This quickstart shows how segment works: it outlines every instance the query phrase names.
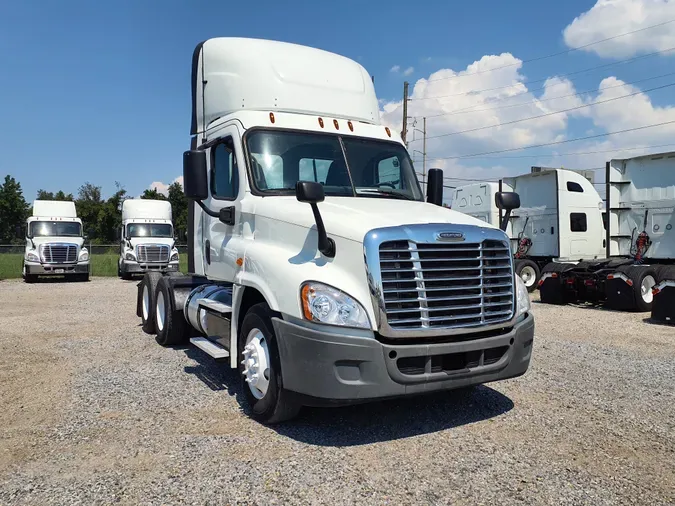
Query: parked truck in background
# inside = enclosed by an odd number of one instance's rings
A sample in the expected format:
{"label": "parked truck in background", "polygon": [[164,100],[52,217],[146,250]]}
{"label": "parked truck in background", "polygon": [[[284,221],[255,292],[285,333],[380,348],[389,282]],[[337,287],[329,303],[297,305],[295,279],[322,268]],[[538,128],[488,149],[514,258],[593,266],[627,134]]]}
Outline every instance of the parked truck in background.
{"label": "parked truck in background", "polygon": [[[146,332],[153,333],[162,346],[190,342],[212,357],[238,370],[252,417],[268,424],[289,419],[304,405],[337,405],[469,386],[519,376],[526,372],[532,354],[534,323],[526,288],[514,274],[508,236],[499,228],[442,207],[442,171],[430,170],[427,203],[400,135],[380,123],[378,103],[370,76],[362,66],[347,58],[313,48],[279,42],[253,39],[215,38],[198,45],[192,60],[192,148],[184,154],[184,189],[190,201],[188,227],[188,276],[163,276],[157,272],[147,273],[138,288],[137,311]],[[505,193],[495,196],[503,208],[517,207],[516,194]]]}
{"label": "parked truck in background", "polygon": [[127,280],[136,275],[141,275],[148,271],[171,272],[177,272],[179,267],[179,254],[175,246],[175,241],[171,205],[168,201],[147,199],[128,199],[123,201],[122,208],[122,223],[119,235],[120,239],[120,255],[118,261],[118,276]]}
{"label": "parked truck in background", "polygon": [[39,276],[63,276],[71,280],[88,281],[90,273],[89,254],[84,242],[82,221],[77,217],[75,203],[71,201],[60,201],[34,200],[32,214],[27,220],[26,227],[22,231],[25,241],[25,248],[22,269],[22,276],[25,282],[30,283],[35,282]]}
{"label": "parked truck in background", "polygon": [[553,265],[543,273],[540,285],[541,300],[546,303],[587,302],[598,302],[611,309],[650,312],[655,319],[672,322],[675,311],[673,291],[675,284],[675,185],[675,151],[623,159],[614,159],[606,163],[606,191],[607,227],[605,233],[606,258],[570,264]]}
{"label": "parked truck in background", "polygon": [[605,238],[602,211],[602,200],[592,184],[581,174],[571,170],[533,168],[532,172],[517,176],[504,178],[498,182],[476,183],[459,187],[453,191],[452,208],[498,226],[504,216],[495,204],[494,195],[500,191],[516,192],[520,198],[521,207],[512,212],[506,226],[506,231],[510,238],[515,262],[515,272],[522,278],[530,293],[536,289],[543,269],[550,263],[574,263],[584,260],[593,260],[605,257]]}

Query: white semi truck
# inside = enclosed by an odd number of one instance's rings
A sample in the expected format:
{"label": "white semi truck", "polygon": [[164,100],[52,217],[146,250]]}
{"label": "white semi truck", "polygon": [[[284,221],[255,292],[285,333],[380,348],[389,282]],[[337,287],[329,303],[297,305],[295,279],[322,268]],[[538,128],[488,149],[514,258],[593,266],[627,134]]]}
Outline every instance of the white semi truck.
{"label": "white semi truck", "polygon": [[515,262],[515,272],[522,278],[530,292],[537,288],[541,272],[550,262],[565,263],[604,258],[606,245],[602,213],[602,200],[595,188],[582,174],[570,170],[533,168],[533,172],[513,177],[504,178],[498,182],[477,183],[459,187],[453,191],[452,208],[498,226],[504,215],[495,205],[494,194],[503,190],[518,193],[521,207],[511,213],[506,229],[510,238]]}
{"label": "white semi truck", "polygon": [[[184,189],[189,200],[188,261],[190,276],[147,273],[138,287],[137,311],[146,332],[154,333],[161,346],[190,342],[212,357],[238,370],[252,417],[267,424],[292,418],[303,405],[336,405],[463,387],[520,376],[528,370],[533,344],[534,323],[527,291],[520,278],[514,277],[508,237],[499,228],[442,207],[442,171],[430,171],[427,203],[400,135],[380,123],[378,103],[369,74],[356,62],[332,53],[288,43],[253,39],[216,38],[197,45],[192,60],[192,148],[184,154]],[[502,207],[510,209],[518,206],[518,196],[510,192],[495,196]]]}
{"label": "white semi truck", "polygon": [[623,159],[614,159],[606,163],[607,225],[605,233],[606,258],[580,262],[575,265],[567,263],[552,264],[545,268],[540,284],[541,301],[546,303],[587,302],[601,303],[610,309],[646,312],[651,311],[653,319],[673,323],[675,319],[675,224],[675,151]]}
{"label": "white semi truck", "polygon": [[25,249],[22,270],[22,275],[25,282],[30,283],[35,282],[39,276],[64,276],[68,279],[88,281],[90,273],[89,253],[84,244],[82,221],[77,217],[75,203],[71,201],[60,201],[34,200],[32,215],[27,219],[26,228],[22,231],[25,241]]}
{"label": "white semi truck", "polygon": [[174,231],[172,221],[172,210],[171,205],[168,201],[148,199],[125,199],[122,205],[122,223],[119,235],[120,239],[120,255],[118,261],[118,277],[129,280],[132,276],[154,270],[164,272],[177,272],[179,268],[179,254],[175,246]]}

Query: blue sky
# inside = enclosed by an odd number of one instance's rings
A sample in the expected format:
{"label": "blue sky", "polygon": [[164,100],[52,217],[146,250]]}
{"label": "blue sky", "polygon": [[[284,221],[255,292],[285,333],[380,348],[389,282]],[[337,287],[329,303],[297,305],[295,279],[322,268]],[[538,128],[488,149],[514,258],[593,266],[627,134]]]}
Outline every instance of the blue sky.
{"label": "blue sky", "polygon": [[[111,193],[117,180],[134,196],[154,181],[170,182],[181,174],[181,152],[189,146],[191,54],[197,42],[214,36],[243,36],[276,39],[318,47],[356,59],[374,75],[378,97],[392,105],[389,121],[394,122],[404,79],[411,81],[411,94],[415,83],[442,69],[461,71],[484,56],[509,53],[520,61],[568,49],[562,32],[576,17],[593,8],[596,0],[568,0],[564,2],[475,0],[470,2],[429,1],[425,2],[371,1],[313,2],[309,8],[302,2],[129,1],[103,2],[67,0],[6,2],[0,21],[0,151],[0,175],[11,174],[21,182],[27,200],[33,199],[38,188],[74,192],[85,180],[102,186],[105,196]],[[603,78],[615,76],[626,82],[675,70],[675,57],[671,54],[572,78],[573,92],[597,88]],[[535,80],[603,64],[620,58],[577,50],[564,56],[523,64],[517,81]],[[492,177],[526,170],[537,162],[546,162],[548,150],[539,150],[541,160],[497,160],[445,165],[446,174],[462,177]],[[606,129],[607,125],[594,116],[570,116],[562,129],[551,131],[555,138],[569,138]],[[614,16],[617,26],[608,26],[586,36],[600,38],[635,29],[625,18]],[[460,148],[438,140],[430,145],[430,155],[443,156],[459,152]],[[650,93],[651,103],[659,107],[675,101],[673,89]],[[435,123],[430,135],[453,131],[454,124]],[[675,82],[673,77],[638,85],[642,88]],[[654,12],[646,24],[663,21],[663,12]],[[484,140],[475,140],[476,149],[491,145]],[[651,51],[647,46],[635,48],[635,55]],[[597,165],[597,160],[578,160],[574,163]],[[430,108],[419,115],[447,110]],[[405,78],[401,72],[410,67],[415,69]],[[675,34],[675,23],[666,35]],[[580,148],[571,143],[566,151]]]}

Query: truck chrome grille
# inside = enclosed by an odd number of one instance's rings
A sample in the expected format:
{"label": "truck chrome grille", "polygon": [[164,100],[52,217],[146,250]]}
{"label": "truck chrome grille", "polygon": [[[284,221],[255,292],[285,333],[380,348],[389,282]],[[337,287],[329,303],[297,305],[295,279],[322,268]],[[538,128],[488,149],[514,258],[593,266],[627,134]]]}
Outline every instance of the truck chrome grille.
{"label": "truck chrome grille", "polygon": [[42,263],[55,264],[73,263],[77,262],[77,244],[43,244],[38,247]]}
{"label": "truck chrome grille", "polygon": [[388,324],[393,330],[411,330],[425,328],[448,329],[496,324],[510,320],[514,313],[514,291],[510,249],[507,241],[485,240],[480,243],[436,244],[423,244],[404,240],[383,242],[379,250],[383,297]]}
{"label": "truck chrome grille", "polygon": [[137,261],[143,263],[145,262],[150,263],[166,263],[169,261],[170,249],[168,245],[137,245]]}

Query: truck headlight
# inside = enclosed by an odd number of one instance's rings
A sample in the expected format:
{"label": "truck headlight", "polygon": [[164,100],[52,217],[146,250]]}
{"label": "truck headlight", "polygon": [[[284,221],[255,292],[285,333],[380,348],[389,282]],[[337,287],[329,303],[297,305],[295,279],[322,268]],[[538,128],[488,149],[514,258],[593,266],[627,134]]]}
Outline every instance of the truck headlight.
{"label": "truck headlight", "polygon": [[79,254],[79,261],[88,261],[89,257],[89,254],[86,248],[82,248],[82,249]]}
{"label": "truck headlight", "polygon": [[304,317],[308,320],[326,324],[350,327],[365,328],[371,328],[368,316],[363,306],[350,296],[333,287],[317,282],[305,282],[301,288],[301,300]]}
{"label": "truck headlight", "polygon": [[135,261],[136,259],[133,253],[131,252],[127,252],[125,256],[125,259],[131,261]]}
{"label": "truck headlight", "polygon": [[171,262],[180,260],[179,259],[179,254],[176,250],[176,252],[172,253],[170,260]]}
{"label": "truck headlight", "polygon": [[519,275],[515,275],[515,280],[517,300],[517,316],[520,316],[530,311],[531,307],[530,299],[529,294],[527,288]]}
{"label": "truck headlight", "polygon": [[26,260],[32,262],[38,262],[40,261],[39,257],[36,253],[30,252],[29,251],[26,255]]}

